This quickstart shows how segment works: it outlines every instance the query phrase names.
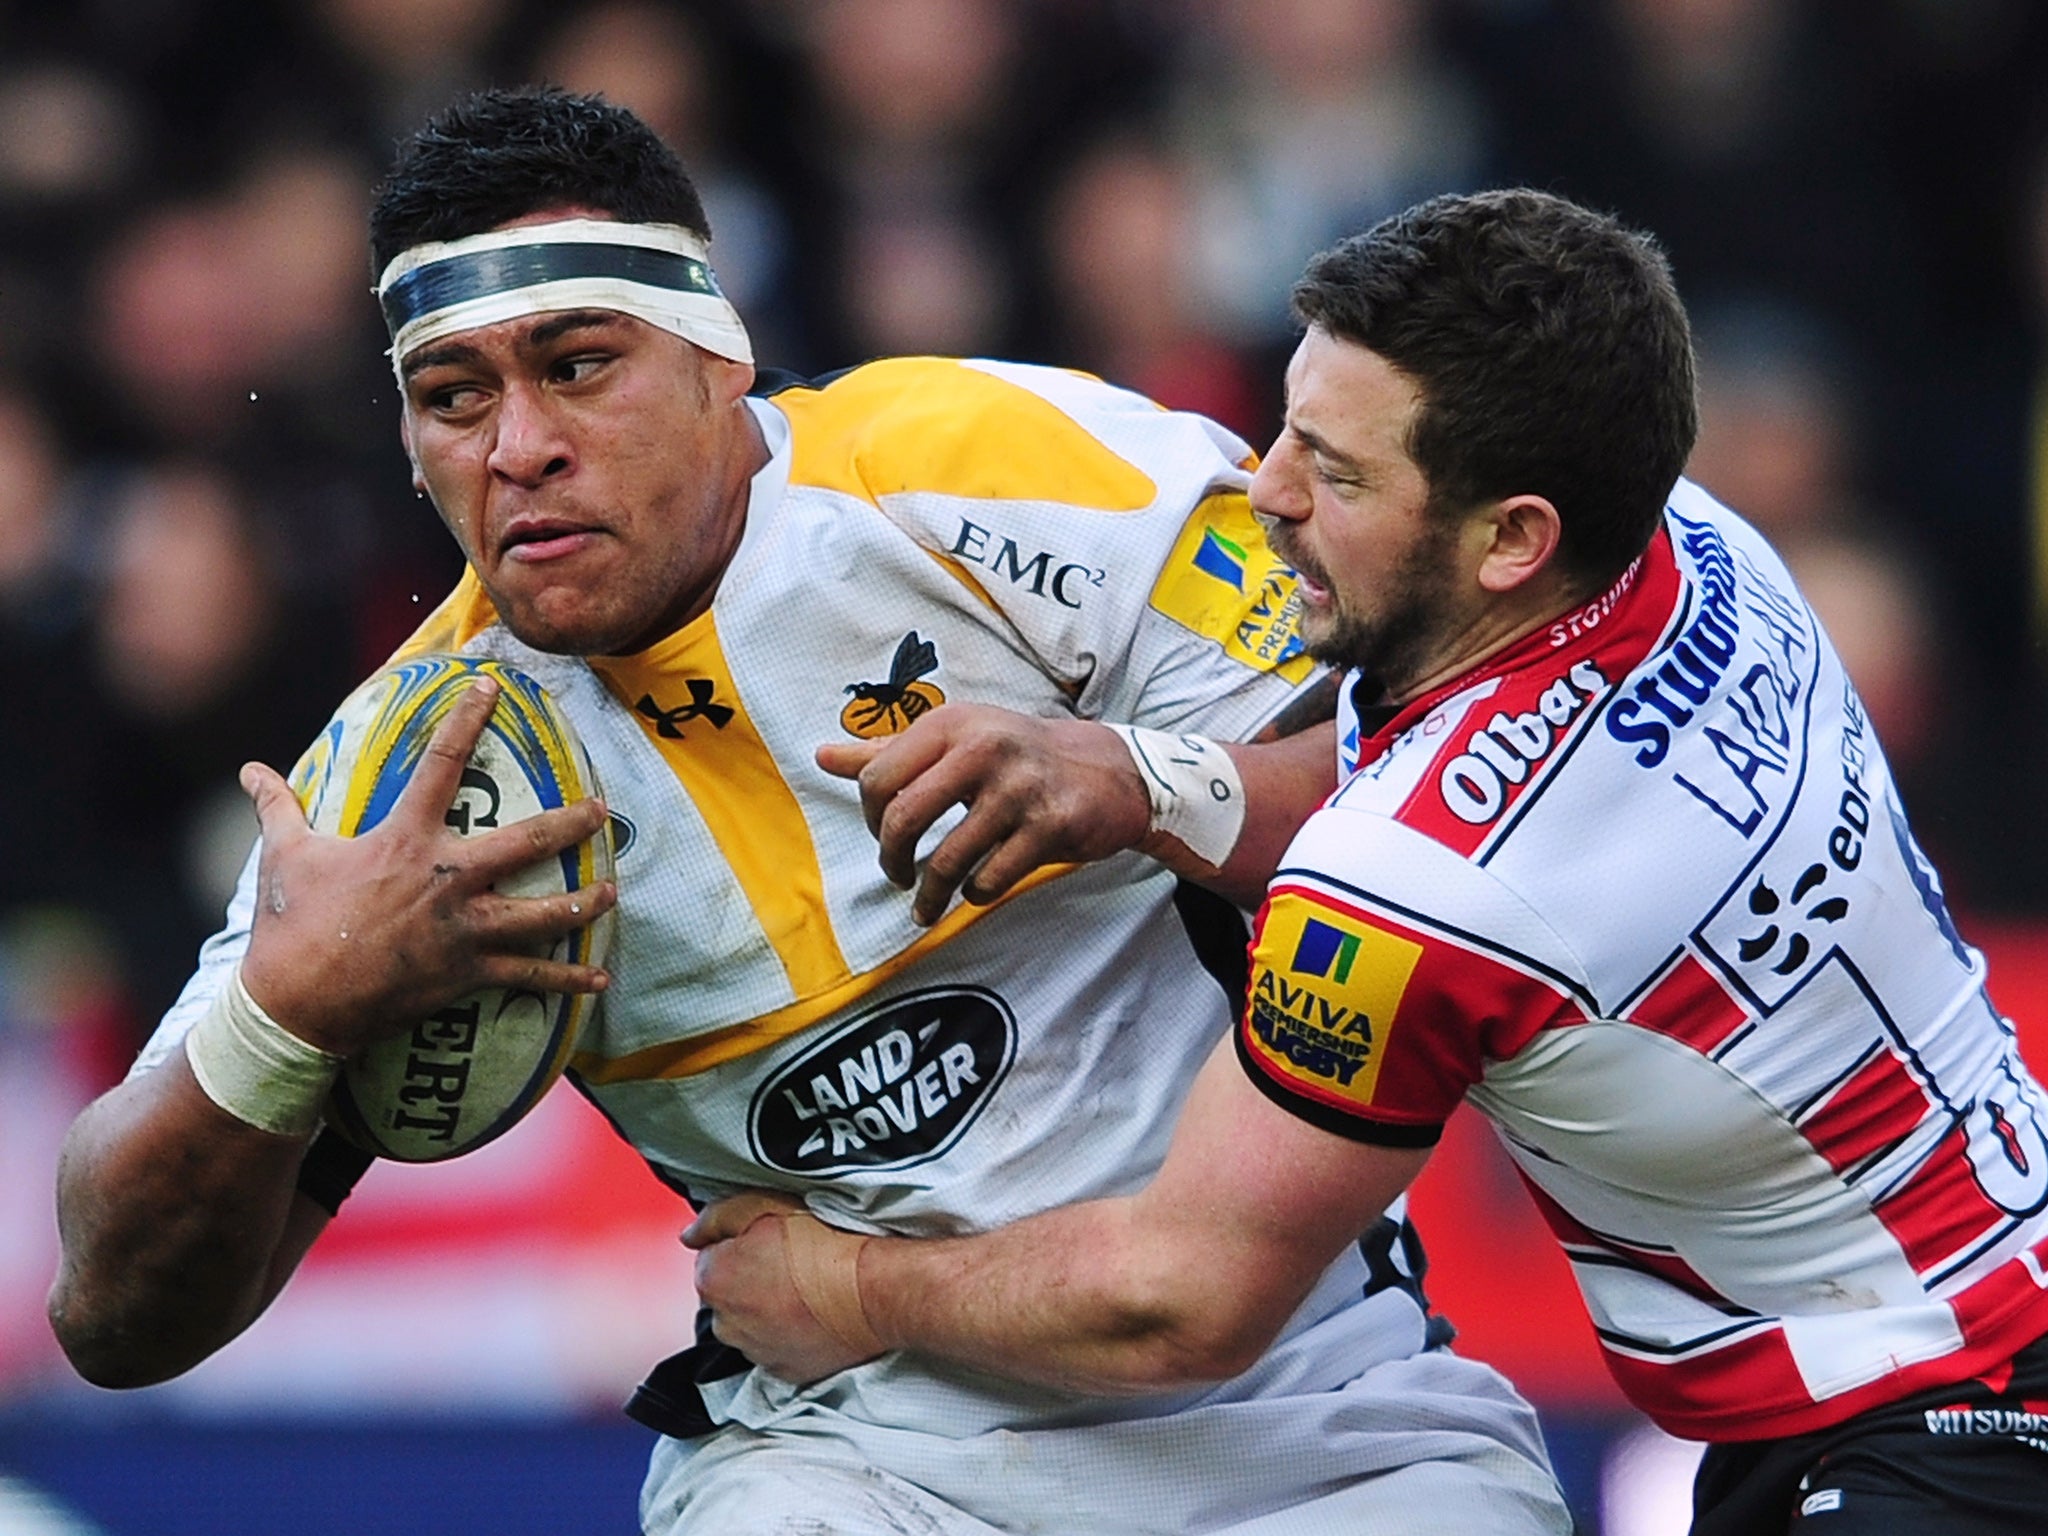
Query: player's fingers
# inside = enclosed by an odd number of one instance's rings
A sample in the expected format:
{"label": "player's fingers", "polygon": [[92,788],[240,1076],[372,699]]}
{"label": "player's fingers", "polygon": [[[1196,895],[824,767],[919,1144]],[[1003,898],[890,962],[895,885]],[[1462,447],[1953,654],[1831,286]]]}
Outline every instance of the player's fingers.
{"label": "player's fingers", "polygon": [[259,762],[249,762],[242,767],[239,777],[241,787],[251,800],[258,819],[261,836],[266,846],[273,850],[308,833],[308,828],[303,808],[285,779],[273,769]]}
{"label": "player's fingers", "polygon": [[994,849],[1017,831],[1018,823],[1008,808],[979,804],[932,850],[917,881],[912,913],[914,921],[928,927],[944,915],[954,896]]}
{"label": "player's fingers", "polygon": [[899,796],[945,760],[952,743],[947,723],[927,715],[905,732],[893,738],[862,767],[858,775],[864,816],[871,833],[881,838],[884,818]]}
{"label": "player's fingers", "polygon": [[497,680],[480,673],[461,693],[435,730],[393,812],[393,818],[404,815],[438,824],[454,801],[464,770],[495,708],[499,692]]}
{"label": "player's fingers", "polygon": [[[729,1256],[729,1250],[715,1245],[697,1250],[693,1278],[698,1303],[712,1311],[711,1324],[714,1337],[736,1348],[740,1347],[725,1331],[732,1326],[726,1305],[726,1260]],[[684,1232],[684,1242],[689,1243],[691,1228]]]}
{"label": "player's fingers", "polygon": [[474,965],[475,987],[480,988],[492,987],[540,993],[593,994],[606,990],[610,984],[609,973],[598,967],[554,960],[548,957],[512,954],[479,956]]}
{"label": "player's fingers", "polygon": [[505,827],[498,828],[465,841],[463,861],[488,882],[554,856],[591,838],[604,826],[609,812],[603,801],[592,798],[547,810]]}
{"label": "player's fingers", "polygon": [[[891,796],[872,826],[878,842],[879,858],[885,876],[902,889],[911,889],[918,879],[918,848],[932,827],[957,805],[988,814],[998,797],[990,793],[985,769],[971,753],[955,752],[935,762]],[[985,826],[969,833],[968,841],[991,833]],[[969,866],[955,859],[954,872],[962,875]]]}
{"label": "player's fingers", "polygon": [[787,1216],[805,1211],[804,1203],[789,1196],[765,1191],[747,1191],[707,1206],[682,1234],[682,1241],[688,1248],[701,1249],[743,1234],[759,1219],[772,1215]]}
{"label": "player's fingers", "polygon": [[817,748],[814,757],[818,766],[827,773],[843,779],[857,779],[868,763],[890,744],[885,738],[872,740],[824,743]]}
{"label": "player's fingers", "polygon": [[612,881],[598,881],[585,888],[528,895],[504,894],[492,889],[472,896],[462,913],[467,926],[478,940],[493,947],[571,932],[587,925],[617,905],[617,886]]}
{"label": "player's fingers", "polygon": [[1030,874],[1042,867],[1060,861],[1053,857],[1051,847],[1044,839],[1033,836],[1030,824],[1025,822],[991,849],[958,888],[962,899],[975,905],[986,906],[999,899]]}
{"label": "player's fingers", "polygon": [[600,882],[580,890],[527,897],[490,896],[479,900],[474,910],[477,941],[491,947],[519,947],[552,941],[585,927],[616,905],[616,886],[610,882]]}

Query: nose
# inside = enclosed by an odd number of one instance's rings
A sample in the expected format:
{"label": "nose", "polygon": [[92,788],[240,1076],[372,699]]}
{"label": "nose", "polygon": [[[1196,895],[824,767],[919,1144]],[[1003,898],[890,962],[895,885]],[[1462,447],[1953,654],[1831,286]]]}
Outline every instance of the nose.
{"label": "nose", "polygon": [[570,445],[560,423],[541,391],[516,382],[506,388],[497,405],[495,438],[487,465],[494,475],[529,489],[570,469],[573,460]]}
{"label": "nose", "polygon": [[1301,469],[1301,453],[1291,443],[1288,435],[1284,430],[1255,471],[1247,494],[1252,508],[1258,515],[1289,521],[1300,521],[1308,516],[1312,502]]}

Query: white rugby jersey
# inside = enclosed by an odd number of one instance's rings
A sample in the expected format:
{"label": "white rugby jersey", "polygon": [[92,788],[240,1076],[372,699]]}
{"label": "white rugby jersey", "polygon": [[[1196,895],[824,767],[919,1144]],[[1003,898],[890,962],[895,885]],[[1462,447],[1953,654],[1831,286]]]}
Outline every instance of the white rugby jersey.
{"label": "white rugby jersey", "polygon": [[2042,1095],[1985,992],[1983,959],[1958,936],[1852,686],[1784,566],[1757,534],[1698,488],[1681,481],[1653,546],[1613,589],[1363,734],[1354,710],[1340,731],[1346,779],[1291,845],[1260,918],[1240,1054],[1255,1083],[1307,1119],[1368,1141],[1427,1146],[1462,1096],[1492,1119],[1569,1257],[1613,1373],[1632,1400],[1675,1435],[1720,1440],[1799,1434],[1916,1390],[1995,1371],[2048,1327],[2048,1152]]}
{"label": "white rugby jersey", "polygon": [[[1134,1189],[1155,1171],[1196,1069],[1230,1024],[1234,1002],[1202,964],[1176,909],[1174,877],[1137,854],[1040,876],[990,909],[957,904],[932,930],[912,924],[909,896],[883,880],[855,787],[814,765],[819,742],[891,733],[947,699],[1242,738],[1310,682],[1315,666],[1299,647],[1294,576],[1270,553],[1246,502],[1249,450],[1222,429],[1075,373],[994,363],[900,358],[751,402],[773,453],[755,480],[742,540],[709,611],[641,655],[586,660],[538,654],[512,638],[468,576],[403,653],[459,651],[509,660],[546,685],[579,730],[622,831],[612,981],[570,1067],[579,1085],[664,1178],[700,1199],[760,1185],[794,1191],[834,1224],[871,1231],[942,1235],[990,1227],[1060,1204]],[[1219,1394],[1282,1403],[1423,1350],[1427,1329],[1402,1260],[1385,1241],[1336,1265],[1267,1365]],[[1188,1399],[1088,1403],[892,1355],[800,1395],[803,1410],[853,1434],[861,1423],[959,1436],[1057,1419],[1144,1419]],[[247,879],[224,932],[151,1048],[160,1059],[241,952],[250,907]],[[792,1389],[756,1374],[705,1388],[715,1412],[765,1428],[789,1408]],[[1543,1464],[1506,1388],[1473,1410],[1484,1434]],[[1243,929],[1229,943],[1241,976]]]}

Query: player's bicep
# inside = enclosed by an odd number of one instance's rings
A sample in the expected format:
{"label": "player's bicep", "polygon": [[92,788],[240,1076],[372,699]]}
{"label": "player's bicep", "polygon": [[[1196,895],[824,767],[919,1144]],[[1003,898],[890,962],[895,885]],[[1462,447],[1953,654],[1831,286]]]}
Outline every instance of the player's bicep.
{"label": "player's bicep", "polygon": [[1417,1175],[1427,1160],[1429,1148],[1384,1146],[1340,1136],[1289,1113],[1250,1082],[1228,1039],[1220,1044],[1197,1079],[1161,1173],[1141,1198],[1149,1225],[1156,1222],[1174,1230],[1176,1250],[1205,1270],[1214,1283],[1270,1296],[1291,1310],[1337,1254],[1358,1239]]}

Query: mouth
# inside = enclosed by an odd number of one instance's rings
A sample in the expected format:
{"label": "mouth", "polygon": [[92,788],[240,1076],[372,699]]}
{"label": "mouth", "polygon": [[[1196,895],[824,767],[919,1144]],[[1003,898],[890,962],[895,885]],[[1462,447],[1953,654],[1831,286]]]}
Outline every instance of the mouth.
{"label": "mouth", "polygon": [[528,564],[542,563],[567,557],[588,548],[599,536],[601,530],[559,519],[537,518],[518,521],[511,525],[500,539],[499,553],[502,560]]}
{"label": "mouth", "polygon": [[1268,546],[1296,575],[1299,593],[1305,602],[1318,605],[1327,603],[1330,595],[1329,583],[1316,568],[1304,562],[1290,544],[1282,540],[1274,530],[1268,530]]}

